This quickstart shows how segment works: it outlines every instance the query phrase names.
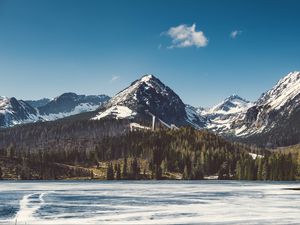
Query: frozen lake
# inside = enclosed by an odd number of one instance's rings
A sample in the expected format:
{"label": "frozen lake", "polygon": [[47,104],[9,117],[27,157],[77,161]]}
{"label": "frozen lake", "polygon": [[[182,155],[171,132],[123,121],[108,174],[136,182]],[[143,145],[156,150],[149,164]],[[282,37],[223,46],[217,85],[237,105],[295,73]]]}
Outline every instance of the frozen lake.
{"label": "frozen lake", "polygon": [[300,191],[286,190],[286,188],[300,187],[300,182],[261,182],[215,181],[124,181],[117,182],[93,181],[78,182],[74,181],[49,182],[27,181],[17,182],[7,181],[0,181],[0,224],[125,224],[300,224]]}

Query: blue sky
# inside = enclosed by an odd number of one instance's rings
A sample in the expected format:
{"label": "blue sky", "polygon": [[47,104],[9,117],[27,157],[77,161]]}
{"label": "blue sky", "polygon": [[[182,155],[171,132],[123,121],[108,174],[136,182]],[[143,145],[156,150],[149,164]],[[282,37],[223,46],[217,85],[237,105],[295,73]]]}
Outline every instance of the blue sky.
{"label": "blue sky", "polygon": [[291,71],[300,70],[300,1],[294,0],[271,1],[213,0],[206,1],[172,0],[157,1],[135,0],[111,1],[45,0],[28,1],[0,0],[0,95],[9,96],[25,99],[37,99],[43,97],[54,97],[62,93],[71,91],[82,94],[104,94],[113,95],[144,74],[154,74],[179,94],[184,102],[197,106],[210,106],[235,93],[250,100],[256,100],[261,93],[272,87],[281,77]]}

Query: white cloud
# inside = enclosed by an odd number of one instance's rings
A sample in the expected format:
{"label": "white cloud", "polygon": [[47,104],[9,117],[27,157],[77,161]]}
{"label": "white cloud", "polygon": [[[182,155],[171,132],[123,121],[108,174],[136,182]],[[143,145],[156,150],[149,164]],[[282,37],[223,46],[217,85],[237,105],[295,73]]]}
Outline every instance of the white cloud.
{"label": "white cloud", "polygon": [[231,38],[234,39],[238,36],[242,34],[242,31],[240,30],[235,30],[231,32],[230,35]]}
{"label": "white cloud", "polygon": [[183,24],[176,27],[172,27],[167,31],[162,34],[164,34],[172,38],[172,44],[167,48],[183,48],[190,47],[194,46],[198,48],[200,47],[204,47],[208,44],[208,40],[202,31],[196,31],[196,24],[191,25],[193,26],[190,26]]}
{"label": "white cloud", "polygon": [[120,76],[117,76],[116,75],[112,76],[112,78],[110,80],[111,83],[116,81],[116,80],[120,79]]}

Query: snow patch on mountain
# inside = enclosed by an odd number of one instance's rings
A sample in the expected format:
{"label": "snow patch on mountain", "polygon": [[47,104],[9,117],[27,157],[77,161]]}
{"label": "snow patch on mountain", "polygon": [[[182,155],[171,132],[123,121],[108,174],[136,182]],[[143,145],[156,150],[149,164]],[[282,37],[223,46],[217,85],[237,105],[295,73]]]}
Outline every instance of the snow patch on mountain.
{"label": "snow patch on mountain", "polygon": [[136,112],[132,112],[134,111],[125,106],[116,105],[109,108],[102,112],[101,112],[96,116],[91,119],[94,120],[98,120],[105,117],[110,117],[118,119],[133,118],[136,114]]}

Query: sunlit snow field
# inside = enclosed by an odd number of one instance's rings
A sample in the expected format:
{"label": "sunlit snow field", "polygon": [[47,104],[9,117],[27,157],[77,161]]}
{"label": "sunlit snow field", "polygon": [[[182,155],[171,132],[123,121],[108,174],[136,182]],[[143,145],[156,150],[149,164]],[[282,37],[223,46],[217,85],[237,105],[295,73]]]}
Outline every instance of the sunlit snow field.
{"label": "sunlit snow field", "polygon": [[75,182],[66,181],[58,182],[22,182],[0,181],[0,224],[134,224],[300,224],[300,191],[288,190],[286,188],[300,187],[300,183],[294,182],[249,182],[227,181],[144,181],[100,182],[95,181]]}

